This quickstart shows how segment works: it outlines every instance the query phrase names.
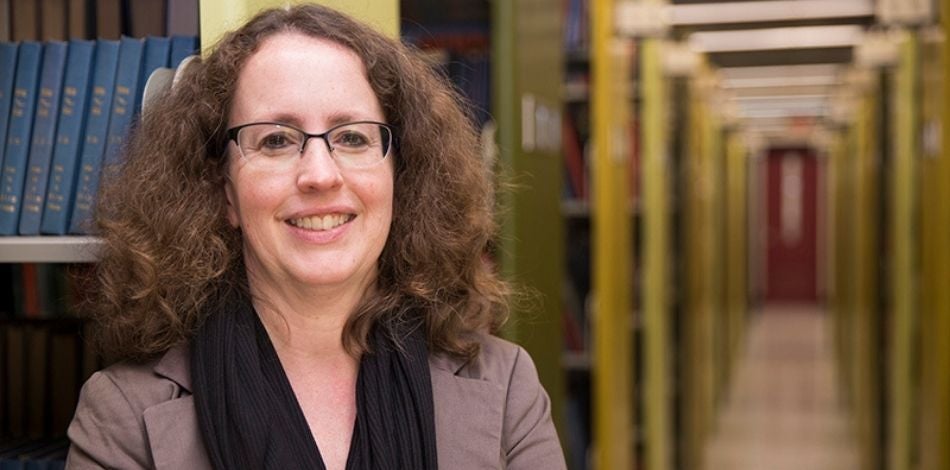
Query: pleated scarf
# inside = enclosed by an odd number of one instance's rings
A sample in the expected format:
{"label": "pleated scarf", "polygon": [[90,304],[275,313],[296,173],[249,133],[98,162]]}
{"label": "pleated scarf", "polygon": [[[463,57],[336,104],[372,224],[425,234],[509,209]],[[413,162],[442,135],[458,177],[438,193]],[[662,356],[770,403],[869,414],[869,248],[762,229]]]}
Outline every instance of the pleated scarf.
{"label": "pleated scarf", "polygon": [[[247,298],[229,298],[217,303],[207,320],[193,340],[191,364],[194,399],[201,433],[210,460],[216,470],[247,468],[283,470],[304,469],[326,470],[318,447],[267,332]],[[405,335],[398,348],[392,338],[402,335],[378,324],[371,333],[372,352],[364,354],[360,362],[356,388],[357,413],[346,470],[435,470],[437,466],[433,402],[426,341],[418,329]]]}

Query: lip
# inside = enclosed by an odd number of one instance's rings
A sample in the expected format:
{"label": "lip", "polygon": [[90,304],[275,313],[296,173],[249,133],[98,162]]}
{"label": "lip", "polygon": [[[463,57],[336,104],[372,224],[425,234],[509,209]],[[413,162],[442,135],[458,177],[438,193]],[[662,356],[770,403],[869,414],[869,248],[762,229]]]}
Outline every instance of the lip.
{"label": "lip", "polygon": [[[342,237],[348,230],[351,225],[359,216],[355,211],[349,208],[341,207],[330,207],[317,210],[313,210],[294,212],[288,216],[283,218],[282,222],[296,238],[312,243],[317,243],[321,244],[330,243]],[[351,218],[342,224],[331,229],[323,230],[312,230],[296,226],[290,223],[291,220],[310,217],[331,215],[332,214],[341,214],[350,216]]]}

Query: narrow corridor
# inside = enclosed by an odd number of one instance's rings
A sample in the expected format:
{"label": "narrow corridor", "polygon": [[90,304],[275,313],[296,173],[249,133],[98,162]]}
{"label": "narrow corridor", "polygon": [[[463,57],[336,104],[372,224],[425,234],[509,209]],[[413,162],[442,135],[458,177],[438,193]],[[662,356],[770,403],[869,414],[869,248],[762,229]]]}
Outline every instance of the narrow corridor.
{"label": "narrow corridor", "polygon": [[774,306],[766,308],[751,318],[745,350],[739,359],[733,381],[706,452],[706,470],[764,470],[853,470],[858,468],[854,439],[839,398],[831,331],[826,315],[815,307]]}

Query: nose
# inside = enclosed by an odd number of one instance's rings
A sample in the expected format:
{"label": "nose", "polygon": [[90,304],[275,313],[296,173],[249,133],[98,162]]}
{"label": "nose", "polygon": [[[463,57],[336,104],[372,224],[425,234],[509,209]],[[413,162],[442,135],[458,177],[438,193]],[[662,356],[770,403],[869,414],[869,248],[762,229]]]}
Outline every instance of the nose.
{"label": "nose", "polygon": [[330,189],[341,186],[343,179],[339,168],[330,152],[329,143],[321,138],[312,138],[305,142],[298,163],[297,184],[299,189],[304,192],[318,191]]}

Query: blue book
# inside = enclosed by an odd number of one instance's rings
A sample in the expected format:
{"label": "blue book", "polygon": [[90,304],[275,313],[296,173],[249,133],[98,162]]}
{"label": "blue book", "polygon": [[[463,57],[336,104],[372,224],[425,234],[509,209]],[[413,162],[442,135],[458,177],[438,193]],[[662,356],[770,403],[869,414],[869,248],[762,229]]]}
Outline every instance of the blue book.
{"label": "blue book", "polygon": [[177,68],[181,61],[187,57],[198,53],[198,38],[195,36],[190,36],[176,35],[171,37],[171,49],[169,63],[169,67],[173,68]]}
{"label": "blue book", "polygon": [[95,41],[72,40],[69,44],[60,111],[47,191],[41,226],[41,233],[62,235],[66,233],[75,184],[86,114],[86,104],[89,96]]}
{"label": "blue book", "polygon": [[38,235],[39,231],[46,192],[59,112],[60,101],[68,47],[67,43],[59,41],[51,41],[46,43],[40,79],[33,130],[19,220],[19,235]]}
{"label": "blue book", "polygon": [[120,41],[119,60],[116,73],[115,86],[102,169],[103,172],[118,163],[128,131],[133,121],[133,116],[135,109],[143,60],[144,40],[124,36]]}
{"label": "blue book", "polygon": [[145,41],[142,63],[142,68],[135,97],[135,101],[134,114],[139,113],[142,105],[145,85],[153,72],[159,68],[168,67],[171,47],[171,39],[167,37],[162,37],[148,36]]}
{"label": "blue book", "polygon": [[18,43],[2,42],[0,45],[0,164],[1,166],[4,158],[4,150],[9,119],[14,85],[18,47]]}
{"label": "blue book", "polygon": [[29,153],[31,134],[35,111],[36,98],[43,52],[43,46],[36,42],[23,42],[20,46],[14,89],[13,100],[8,126],[8,130],[0,184],[0,235],[12,235],[16,232],[26,169]]}
{"label": "blue book", "polygon": [[80,234],[89,233],[91,219],[98,187],[101,163],[104,153],[115,86],[116,73],[120,46],[119,41],[111,40],[99,40],[96,47],[95,62],[89,99],[89,105],[86,112],[86,123],[78,169],[75,198],[70,217],[69,233]]}

